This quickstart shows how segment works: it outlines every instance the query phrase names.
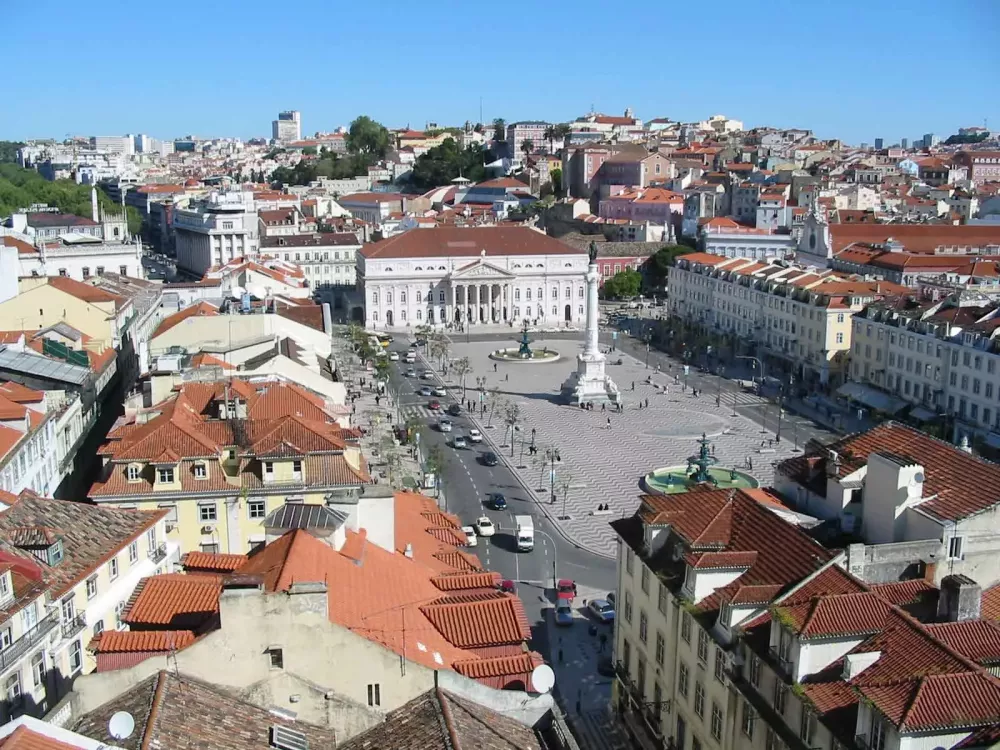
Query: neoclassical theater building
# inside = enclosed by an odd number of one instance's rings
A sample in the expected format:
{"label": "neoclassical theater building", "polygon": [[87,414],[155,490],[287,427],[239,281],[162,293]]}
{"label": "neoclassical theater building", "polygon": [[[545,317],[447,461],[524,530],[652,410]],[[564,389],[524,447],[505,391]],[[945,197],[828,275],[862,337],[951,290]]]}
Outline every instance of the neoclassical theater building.
{"label": "neoclassical theater building", "polygon": [[520,325],[524,320],[544,326],[585,323],[585,275],[588,264],[588,254],[527,227],[442,227],[427,229],[414,229],[364,247],[358,252],[357,281],[364,294],[366,327],[381,329],[398,329],[423,325],[442,326],[446,324],[491,325]]}

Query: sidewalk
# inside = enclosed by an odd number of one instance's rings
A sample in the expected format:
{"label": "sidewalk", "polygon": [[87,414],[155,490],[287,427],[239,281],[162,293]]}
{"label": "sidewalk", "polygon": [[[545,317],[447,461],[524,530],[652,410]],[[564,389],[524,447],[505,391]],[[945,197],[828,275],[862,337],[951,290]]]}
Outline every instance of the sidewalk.
{"label": "sidewalk", "polygon": [[[610,710],[612,677],[598,674],[597,664],[602,655],[611,660],[614,625],[599,624],[584,613],[584,602],[605,596],[606,592],[580,586],[574,605],[574,623],[570,626],[556,626],[552,609],[543,610],[550,647],[549,661],[556,675],[555,695],[581,748],[585,750],[617,750],[631,747],[620,724],[614,720]],[[601,635],[606,636],[602,652]]]}

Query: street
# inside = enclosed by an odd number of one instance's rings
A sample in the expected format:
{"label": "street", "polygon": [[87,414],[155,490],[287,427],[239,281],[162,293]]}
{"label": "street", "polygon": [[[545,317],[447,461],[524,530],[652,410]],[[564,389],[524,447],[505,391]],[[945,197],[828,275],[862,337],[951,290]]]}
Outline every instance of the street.
{"label": "street", "polygon": [[[470,525],[481,515],[489,516],[498,531],[492,538],[479,538],[477,546],[472,548],[487,569],[498,571],[504,578],[518,582],[518,591],[532,624],[543,623],[543,611],[551,606],[544,590],[551,587],[553,578],[569,578],[592,589],[608,592],[615,589],[615,565],[613,560],[595,555],[566,540],[538,508],[532,494],[525,489],[503,460],[494,467],[485,466],[480,458],[483,453],[493,449],[499,456],[505,452],[499,448],[504,427],[494,425],[494,429],[484,429],[484,442],[462,450],[450,447],[450,435],[466,434],[473,425],[463,405],[462,416],[450,417],[455,428],[452,433],[442,433],[436,427],[438,418],[426,407],[431,398],[421,396],[416,392],[420,386],[442,380],[428,381],[402,376],[408,367],[402,358],[390,368],[389,388],[401,415],[417,415],[430,428],[423,432],[421,450],[424,456],[435,445],[440,446],[446,458],[442,479],[443,509],[459,516],[464,525]],[[516,551],[514,515],[532,515],[535,531],[535,548],[529,552]],[[487,495],[492,492],[501,492],[507,500],[507,510],[492,511],[486,506]],[[462,399],[461,387],[453,384],[449,386],[449,397],[441,398],[442,412],[452,403],[460,403]],[[404,354],[408,349],[408,342],[399,338],[389,348]],[[416,370],[435,369],[419,356]]]}

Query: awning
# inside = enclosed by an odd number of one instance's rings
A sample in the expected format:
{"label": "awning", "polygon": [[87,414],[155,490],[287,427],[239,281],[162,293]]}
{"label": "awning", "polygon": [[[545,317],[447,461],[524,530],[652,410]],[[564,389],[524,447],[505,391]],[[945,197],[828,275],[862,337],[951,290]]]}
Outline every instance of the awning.
{"label": "awning", "polygon": [[934,421],[938,416],[936,412],[923,407],[917,406],[910,411],[910,416],[915,419],[922,422]]}
{"label": "awning", "polygon": [[855,382],[847,382],[836,391],[838,395],[864,404],[875,410],[889,414],[894,414],[904,408],[907,404],[903,401],[864,384]]}

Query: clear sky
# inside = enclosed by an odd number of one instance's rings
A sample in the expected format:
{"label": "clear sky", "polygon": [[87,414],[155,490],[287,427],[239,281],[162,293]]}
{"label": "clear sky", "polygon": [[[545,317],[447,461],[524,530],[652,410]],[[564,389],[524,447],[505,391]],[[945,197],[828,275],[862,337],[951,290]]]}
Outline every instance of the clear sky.
{"label": "clear sky", "polygon": [[267,136],[278,109],[300,109],[305,133],[334,129],[365,113],[392,127],[477,122],[482,101],[483,118],[569,120],[592,109],[617,115],[630,106],[638,117],[696,120],[718,112],[754,125],[812,128],[820,137],[839,137],[852,143],[917,137],[928,131],[945,137],[964,124],[1000,128],[1000,1],[781,0],[690,2],[655,0],[550,2],[510,0],[500,3],[314,0],[212,0],[184,4],[116,0],[5,0],[0,59],[5,74],[0,103],[0,139],[141,133],[163,138],[183,136]]}

